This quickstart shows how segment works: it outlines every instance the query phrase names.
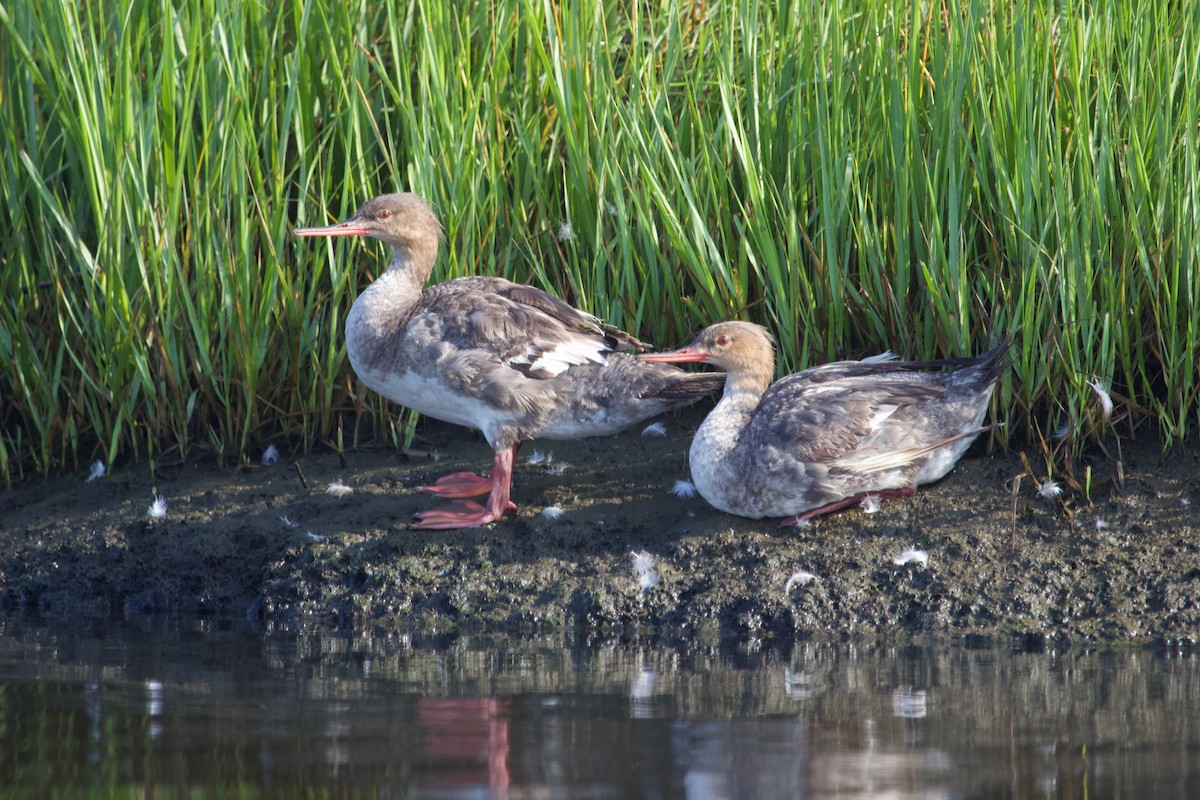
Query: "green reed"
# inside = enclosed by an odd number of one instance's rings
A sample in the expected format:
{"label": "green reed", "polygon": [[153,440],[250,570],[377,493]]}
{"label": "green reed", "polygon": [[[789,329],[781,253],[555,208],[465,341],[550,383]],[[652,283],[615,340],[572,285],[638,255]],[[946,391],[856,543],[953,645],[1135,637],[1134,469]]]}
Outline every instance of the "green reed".
{"label": "green reed", "polygon": [[[913,358],[971,353],[1006,335],[1014,340],[1014,368],[996,397],[1005,435],[1066,424],[1074,440],[1131,432],[1150,419],[1169,443],[1195,430],[1200,402],[1200,279],[1198,275],[1200,9],[1163,0],[926,4],[859,2],[584,4],[505,0],[489,4],[300,2],[267,6],[224,0],[135,0],[125,6],[57,1],[0,5],[0,194],[0,399],[0,472],[6,478],[141,457],[180,459],[198,446],[228,460],[251,460],[272,440],[288,447],[350,447],[379,434],[403,443],[413,420],[359,387],[348,369],[340,330],[356,292],[387,263],[381,244],[291,240],[290,228],[344,218],[371,194],[407,188],[428,197],[446,227],[447,239],[435,277],[487,273],[538,284],[664,347],[678,345],[705,324],[736,316],[766,323],[780,339],[780,371],[890,347]],[[1106,422],[1088,381],[1111,384],[1118,412]]]}

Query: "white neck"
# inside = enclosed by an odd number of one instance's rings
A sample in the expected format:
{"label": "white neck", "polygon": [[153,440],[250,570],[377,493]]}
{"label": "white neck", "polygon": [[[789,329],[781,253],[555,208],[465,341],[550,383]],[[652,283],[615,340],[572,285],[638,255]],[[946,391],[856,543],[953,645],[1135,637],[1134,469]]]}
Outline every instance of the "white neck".
{"label": "white neck", "polygon": [[708,451],[710,458],[724,458],[736,445],[742,430],[746,427],[757,408],[763,392],[759,387],[734,380],[727,382],[721,399],[699,428],[692,445],[694,451],[699,447]]}
{"label": "white neck", "polygon": [[374,361],[378,346],[397,332],[421,294],[423,281],[428,277],[428,268],[413,264],[398,251],[387,270],[374,281],[358,296],[346,319],[347,350],[352,364],[358,372],[361,365]]}

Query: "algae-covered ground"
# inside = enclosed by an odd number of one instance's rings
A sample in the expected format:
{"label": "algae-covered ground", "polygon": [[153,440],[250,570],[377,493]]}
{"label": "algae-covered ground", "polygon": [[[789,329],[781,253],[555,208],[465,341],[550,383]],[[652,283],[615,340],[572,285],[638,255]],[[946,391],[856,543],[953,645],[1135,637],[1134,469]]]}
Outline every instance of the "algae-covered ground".
{"label": "algae-covered ground", "polygon": [[[59,614],[218,613],[297,621],[394,624],[435,631],[581,626],[602,630],[646,627],[670,636],[718,635],[810,637],[912,633],[970,637],[1195,643],[1200,639],[1200,446],[1193,440],[1164,453],[1155,436],[1121,444],[1121,465],[1100,453],[1074,464],[1077,477],[1092,469],[1091,498],[1069,489],[1057,500],[1037,495],[1041,450],[1024,448],[1035,476],[1027,476],[1020,449],[992,453],[979,441],[947,478],[907,499],[886,501],[875,514],[854,508],[796,528],[734,517],[671,491],[687,475],[686,449],[704,408],[665,419],[666,436],[643,435],[638,429],[610,438],[525,444],[514,489],[519,515],[489,528],[446,532],[413,530],[410,515],[441,502],[413,489],[453,470],[489,468],[492,452],[476,433],[435,422],[423,424],[412,452],[387,449],[281,458],[274,464],[230,469],[202,459],[176,467],[133,465],[87,484],[81,476],[26,483],[0,495],[0,598],[7,609]],[[164,518],[148,516],[155,489],[168,503]],[[908,549],[922,550],[927,558],[894,563]],[[339,496],[326,490],[337,482],[353,490]]]}

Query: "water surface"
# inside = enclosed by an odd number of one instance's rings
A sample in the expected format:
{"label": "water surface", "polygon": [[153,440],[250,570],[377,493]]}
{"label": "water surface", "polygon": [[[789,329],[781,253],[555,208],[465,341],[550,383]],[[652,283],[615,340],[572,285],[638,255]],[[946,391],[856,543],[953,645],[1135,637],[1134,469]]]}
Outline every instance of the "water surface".
{"label": "water surface", "polygon": [[393,632],[295,634],[214,621],[56,625],[7,619],[0,635],[0,783],[11,797],[413,797],[436,798],[1188,797],[1200,796],[1200,657],[1135,649],[1016,652],[1003,648],[810,643],[676,648],[572,637],[432,639]]}

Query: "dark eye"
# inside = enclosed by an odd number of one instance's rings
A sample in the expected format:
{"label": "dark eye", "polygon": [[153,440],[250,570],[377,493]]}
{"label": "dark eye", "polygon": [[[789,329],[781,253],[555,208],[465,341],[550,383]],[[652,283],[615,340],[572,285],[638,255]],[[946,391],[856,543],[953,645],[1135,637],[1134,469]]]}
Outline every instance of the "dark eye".
{"label": "dark eye", "polygon": [[730,335],[721,334],[715,339],[717,346],[723,347],[728,345],[730,342]]}
{"label": "dark eye", "polygon": [[381,209],[376,213],[376,218],[381,220],[386,219],[392,216],[392,211],[388,209]]}

